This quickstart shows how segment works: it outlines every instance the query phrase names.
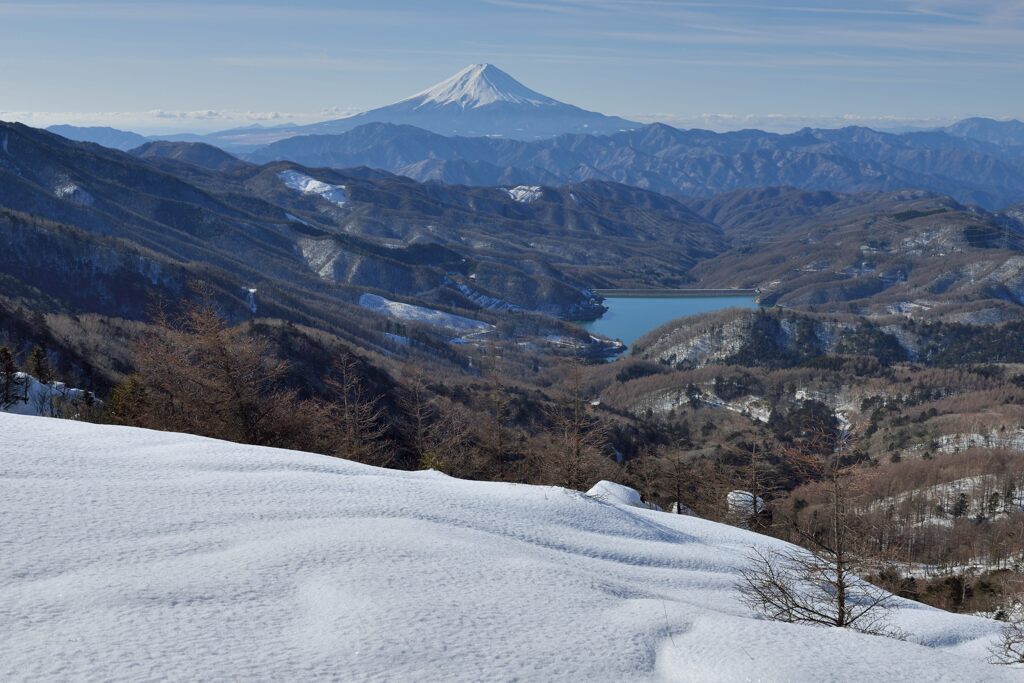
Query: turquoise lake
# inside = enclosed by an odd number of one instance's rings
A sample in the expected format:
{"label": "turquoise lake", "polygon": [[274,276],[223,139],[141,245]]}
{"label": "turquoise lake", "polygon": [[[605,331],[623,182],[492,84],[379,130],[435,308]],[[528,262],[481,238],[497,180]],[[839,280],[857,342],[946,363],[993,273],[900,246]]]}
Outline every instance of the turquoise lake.
{"label": "turquoise lake", "polygon": [[657,297],[606,297],[604,304],[609,310],[600,318],[583,326],[590,331],[612,339],[619,339],[628,346],[652,330],[673,319],[730,308],[756,308],[755,297],[747,295],[727,296]]}

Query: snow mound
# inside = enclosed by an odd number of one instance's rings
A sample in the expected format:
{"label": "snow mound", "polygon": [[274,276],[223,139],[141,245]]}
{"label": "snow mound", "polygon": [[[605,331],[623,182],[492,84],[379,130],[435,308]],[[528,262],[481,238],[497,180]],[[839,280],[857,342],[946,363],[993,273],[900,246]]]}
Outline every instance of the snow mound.
{"label": "snow mound", "polygon": [[659,509],[656,505],[644,502],[636,490],[626,486],[603,480],[595,484],[586,494],[590,496],[603,501],[631,507],[646,509]]}
{"label": "snow mound", "polygon": [[342,208],[348,200],[346,189],[344,185],[332,185],[318,180],[294,170],[287,170],[279,173],[278,176],[287,187],[307,195],[317,195]]}
{"label": "snow mound", "polygon": [[479,333],[493,330],[494,326],[484,322],[420,306],[393,301],[377,295],[365,293],[360,296],[359,303],[360,307],[397,319],[416,322],[466,333]]}
{"label": "snow mound", "polygon": [[1000,624],[908,603],[897,618],[913,642],[755,619],[736,599],[733,586],[750,545],[783,546],[776,540],[708,521],[642,509],[556,488],[457,480],[437,473],[384,470],[333,458],[145,430],[0,414],[0,625],[0,680],[478,680],[707,681],[711,680],[976,681],[1020,680],[1016,672],[984,663],[984,649]]}
{"label": "snow mound", "polygon": [[510,198],[517,202],[526,203],[530,203],[536,201],[542,197],[543,193],[542,187],[538,186],[528,186],[523,185],[512,188],[506,190]]}
{"label": "snow mound", "polygon": [[471,64],[449,78],[403,101],[416,104],[417,108],[432,106],[446,106],[453,105],[462,109],[473,109],[497,103],[507,103],[523,105],[544,106],[559,105],[557,101],[534,91],[522,84],[500,69],[490,64]]}
{"label": "snow mound", "polygon": [[[753,516],[755,513],[754,495],[750,492],[742,490],[729,491],[726,498],[727,502],[727,509],[729,513],[734,515]],[[756,499],[756,513],[763,512],[766,508],[764,499],[759,496]]]}

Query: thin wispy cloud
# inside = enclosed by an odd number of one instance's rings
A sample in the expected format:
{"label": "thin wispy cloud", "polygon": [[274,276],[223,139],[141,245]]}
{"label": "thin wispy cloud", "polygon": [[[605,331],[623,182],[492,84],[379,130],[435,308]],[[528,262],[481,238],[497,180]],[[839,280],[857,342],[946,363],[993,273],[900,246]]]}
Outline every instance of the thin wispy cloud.
{"label": "thin wispy cloud", "polygon": [[355,114],[358,110],[336,107],[306,112],[256,111],[205,110],[183,111],[168,110],[130,111],[0,111],[0,120],[21,122],[36,127],[44,127],[60,124],[68,124],[82,126],[108,126],[133,130],[144,133],[167,133],[189,131],[211,131],[231,127],[257,124],[272,125],[311,123],[327,119],[341,118]]}
{"label": "thin wispy cloud", "polygon": [[746,0],[447,0],[430,4],[415,0],[379,0],[371,5],[323,0],[198,1],[0,1],[0,21],[6,28],[0,50],[0,84],[6,109],[22,112],[127,112],[110,121],[140,120],[139,125],[218,125],[218,117],[156,118],[144,112],[226,112],[232,124],[251,120],[246,112],[282,114],[284,121],[303,121],[330,107],[348,111],[384,105],[418,91],[472,62],[493,62],[537,90],[587,108],[626,116],[629,110],[670,112],[691,119],[711,110],[756,115],[786,110],[817,118],[838,110],[865,117],[954,118],[969,104],[973,111],[998,116],[1024,116],[1024,88],[1019,87],[1024,69],[1024,3],[1020,0],[786,0],[780,4]]}

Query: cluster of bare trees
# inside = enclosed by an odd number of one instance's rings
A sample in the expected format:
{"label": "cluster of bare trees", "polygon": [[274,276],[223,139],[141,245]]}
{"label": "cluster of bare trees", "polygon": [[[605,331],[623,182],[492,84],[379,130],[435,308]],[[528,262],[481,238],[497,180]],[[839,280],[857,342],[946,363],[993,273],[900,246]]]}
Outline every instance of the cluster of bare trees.
{"label": "cluster of bare trees", "polygon": [[381,466],[432,468],[458,477],[552,484],[586,490],[602,477],[613,476],[614,464],[606,425],[598,416],[582,384],[582,371],[577,363],[568,382],[555,390],[555,400],[547,400],[528,430],[515,422],[515,393],[496,376],[466,393],[416,371],[394,384],[387,405],[381,391],[367,383],[365,363],[343,351],[318,381],[323,388],[315,395],[302,395],[289,363],[281,359],[269,339],[248,326],[230,326],[207,299],[174,316],[157,312],[150,332],[135,348],[133,362],[135,373],[111,392],[104,415],[110,422],[202,435],[249,444],[291,448],[333,455]]}
{"label": "cluster of bare trees", "polygon": [[541,434],[535,459],[541,482],[574,489],[585,489],[607,476],[611,469],[610,448],[607,428],[591,409],[590,403],[583,394],[581,365],[577,361],[571,365],[567,384],[558,400],[546,411],[550,427]]}
{"label": "cluster of bare trees", "polygon": [[[993,570],[1018,567],[1024,562],[1024,535],[1022,504],[1024,500],[1024,465],[1018,452],[981,449],[928,460],[911,460],[880,465],[858,471],[856,496],[851,502],[863,536],[866,552],[879,560],[918,569],[926,568],[930,574],[948,574],[968,566],[979,566]],[[822,505],[826,494],[819,482],[796,489],[790,496],[811,507]]]}
{"label": "cluster of bare trees", "polygon": [[366,395],[354,358],[341,359],[330,371],[327,382],[333,389],[333,401],[299,397],[298,391],[285,385],[288,363],[272,358],[267,340],[238,327],[230,327],[208,300],[173,318],[160,313],[151,334],[135,347],[136,374],[114,389],[109,398],[106,415],[113,422],[171,431],[178,431],[251,444],[293,448],[340,455],[365,462],[383,465],[385,429],[375,397]]}

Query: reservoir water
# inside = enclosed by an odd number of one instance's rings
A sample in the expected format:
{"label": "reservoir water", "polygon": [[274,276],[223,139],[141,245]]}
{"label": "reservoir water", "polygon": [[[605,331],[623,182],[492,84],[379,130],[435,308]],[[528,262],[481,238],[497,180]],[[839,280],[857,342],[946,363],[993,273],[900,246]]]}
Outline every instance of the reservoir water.
{"label": "reservoir water", "polygon": [[600,318],[583,326],[594,333],[613,339],[619,339],[628,346],[652,330],[673,319],[730,308],[756,308],[755,296],[743,294],[739,295],[705,296],[606,296],[604,304],[609,310]]}

